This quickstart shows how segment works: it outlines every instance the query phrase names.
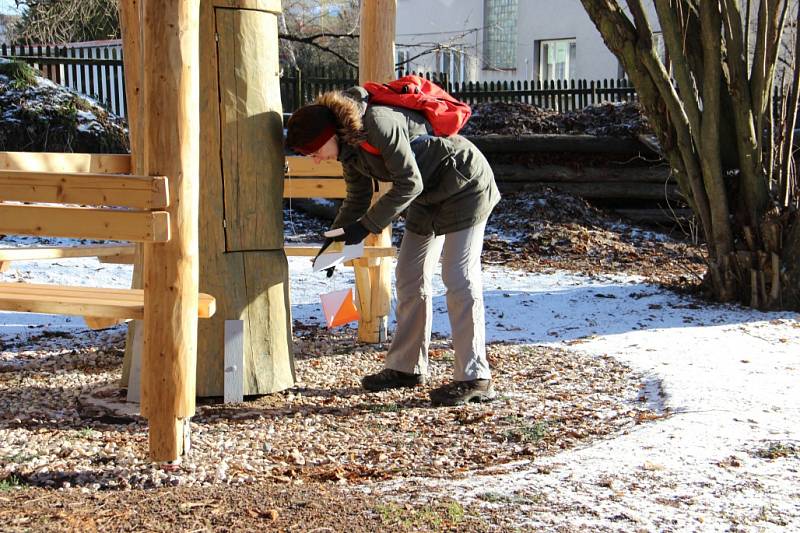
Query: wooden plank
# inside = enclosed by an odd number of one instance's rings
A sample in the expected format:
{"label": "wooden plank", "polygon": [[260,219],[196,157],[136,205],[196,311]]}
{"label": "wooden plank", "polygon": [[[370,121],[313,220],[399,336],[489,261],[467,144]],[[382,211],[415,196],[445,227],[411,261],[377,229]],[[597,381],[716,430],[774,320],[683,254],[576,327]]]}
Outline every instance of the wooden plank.
{"label": "wooden plank", "polygon": [[[284,246],[284,250],[287,256],[302,257],[315,257],[319,251],[319,246],[290,246]],[[364,257],[372,258],[385,257],[394,257],[396,254],[396,248],[392,246],[387,247],[377,246],[365,246],[364,251]]]}
{"label": "wooden plank", "polygon": [[284,180],[284,198],[343,198],[347,197],[346,186],[344,179],[325,179],[292,178]]}
{"label": "wooden plank", "polygon": [[135,264],[138,256],[134,253],[135,254],[127,254],[104,257],[98,257],[99,262],[105,264]]}
{"label": "wooden plank", "polygon": [[[21,283],[0,283],[0,309],[11,311],[73,315],[86,317],[107,318],[140,319],[144,318],[144,291],[140,289],[120,289]],[[198,298],[198,318],[209,318],[216,312],[216,302],[212,296],[201,293]]]}
{"label": "wooden plank", "polygon": [[310,157],[300,156],[287,156],[286,161],[288,168],[285,176],[294,177],[341,177],[343,174],[342,164],[337,161],[323,161],[318,164]]}
{"label": "wooden plank", "polygon": [[225,346],[224,353],[224,403],[238,403],[243,401],[244,354],[244,320],[225,320],[224,331]]}
{"label": "wooden plank", "polygon": [[87,317],[83,317],[86,324],[90,329],[97,330],[106,329],[117,325],[124,322],[125,319],[116,318],[112,317]]}
{"label": "wooden plank", "polygon": [[264,11],[276,14],[282,14],[281,0],[214,0],[214,7],[220,7],[234,9]]}
{"label": "wooden plank", "polygon": [[39,172],[73,172],[96,173],[127,174],[131,173],[131,156],[126,154],[96,154],[74,153],[50,153],[44,152],[40,153],[20,152],[0,152],[0,169]]}
{"label": "wooden plank", "polygon": [[113,174],[47,172],[0,170],[0,201],[11,201],[89,205],[118,206],[145,209],[163,208],[169,206],[166,178],[162,177],[136,176]]}
{"label": "wooden plank", "polygon": [[131,255],[134,249],[134,245],[100,245],[94,246],[54,247],[36,247],[4,248],[0,249],[0,262],[9,261],[30,261],[60,259],[84,257],[99,257],[106,258],[123,257]]}
{"label": "wooden plank", "polygon": [[170,237],[170,225],[169,214],[165,211],[132,211],[71,207],[56,207],[36,205],[12,205],[0,204],[0,232],[5,233],[23,235],[133,241],[140,242],[168,242]]}

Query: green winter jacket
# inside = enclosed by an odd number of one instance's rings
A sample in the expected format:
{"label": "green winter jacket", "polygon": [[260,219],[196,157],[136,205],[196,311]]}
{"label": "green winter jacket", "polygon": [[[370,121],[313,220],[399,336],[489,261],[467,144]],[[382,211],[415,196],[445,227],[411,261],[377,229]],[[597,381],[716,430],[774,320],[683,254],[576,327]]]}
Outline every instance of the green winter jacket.
{"label": "green winter jacket", "polygon": [[[332,227],[341,227],[358,219],[371,233],[378,233],[407,208],[406,229],[420,235],[445,234],[462,230],[485,221],[500,198],[492,170],[482,153],[468,140],[458,135],[445,138],[433,136],[430,125],[419,112],[407,109],[380,105],[370,106],[366,105],[368,95],[363,88],[357,87],[346,91],[346,95],[359,103],[367,142],[379,150],[381,155],[372,155],[363,149],[340,140],[339,159],[343,166],[347,194]],[[390,190],[371,206],[372,197],[375,187],[372,178],[392,184]]]}

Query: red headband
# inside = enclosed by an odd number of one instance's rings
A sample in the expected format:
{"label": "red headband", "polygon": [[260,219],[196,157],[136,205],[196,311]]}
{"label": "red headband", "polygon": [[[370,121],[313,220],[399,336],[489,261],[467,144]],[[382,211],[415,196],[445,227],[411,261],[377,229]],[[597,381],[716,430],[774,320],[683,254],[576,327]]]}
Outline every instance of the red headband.
{"label": "red headband", "polygon": [[336,128],[329,123],[316,137],[304,145],[302,146],[295,146],[293,149],[305,155],[311,154],[315,152],[325,144],[336,132]]}

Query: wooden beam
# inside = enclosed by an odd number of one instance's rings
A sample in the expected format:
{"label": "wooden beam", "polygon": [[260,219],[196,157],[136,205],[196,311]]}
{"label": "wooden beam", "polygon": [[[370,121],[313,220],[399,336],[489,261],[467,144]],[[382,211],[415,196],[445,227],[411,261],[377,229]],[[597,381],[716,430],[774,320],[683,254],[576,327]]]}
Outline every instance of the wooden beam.
{"label": "wooden beam", "polygon": [[[362,85],[365,81],[387,82],[395,79],[395,57],[394,44],[396,13],[396,0],[362,0],[361,7],[359,50],[359,80]],[[357,290],[362,310],[362,319],[359,323],[358,337],[361,341],[374,343],[386,341],[388,324],[388,312],[391,295],[391,262],[385,259],[377,266],[371,267],[355,266]],[[391,224],[379,235],[371,236],[366,239],[366,245],[383,247],[391,246]],[[388,190],[386,183],[381,185],[379,191],[373,197],[374,202]]]}
{"label": "wooden beam", "polygon": [[280,15],[282,12],[281,0],[214,0],[214,6],[224,8],[248,10],[264,11]]}
{"label": "wooden beam", "polygon": [[123,174],[131,174],[131,156],[126,154],[96,154],[74,153],[56,153],[0,152],[0,169],[40,172],[77,172]]}
{"label": "wooden beam", "polygon": [[[144,132],[145,131],[142,87],[144,72],[144,53],[142,39],[143,0],[124,0],[119,3],[119,8],[125,79],[125,90],[127,118],[129,132],[131,159],[131,172],[135,174],[144,174]],[[126,340],[126,349],[122,373],[122,387],[128,386],[130,366],[135,350],[137,359],[141,362],[143,334],[136,334],[136,329],[144,327],[140,321],[129,322]],[[144,244],[136,244],[136,250],[134,254],[131,288],[142,288]],[[138,403],[138,385],[136,390]]]}
{"label": "wooden beam", "polygon": [[[319,251],[319,246],[285,246],[284,249],[287,256],[304,257],[315,257]],[[396,254],[396,250],[393,246],[387,247],[365,246],[363,257],[369,258],[386,257],[394,257]]]}
{"label": "wooden beam", "polygon": [[170,222],[168,213],[164,211],[130,211],[106,209],[71,207],[57,207],[38,205],[14,205],[0,204],[0,232],[23,235],[133,241],[142,242],[167,242],[170,238]]}
{"label": "wooden beam", "polygon": [[[21,283],[0,283],[0,309],[11,311],[84,316],[101,318],[142,319],[144,315],[144,291],[140,289],[120,289]],[[200,293],[197,300],[198,318],[210,318],[216,312],[216,302],[212,296]]]}
{"label": "wooden beam", "polygon": [[310,157],[300,156],[287,156],[286,161],[287,167],[286,176],[293,177],[342,177],[343,171],[341,163],[337,161],[323,161],[318,164]]}
{"label": "wooden beam", "polygon": [[0,170],[0,201],[13,201],[127,207],[145,209],[155,209],[167,207],[169,203],[166,177],[156,177],[87,173],[81,174],[71,173]]}
{"label": "wooden beam", "polygon": [[343,179],[332,179],[290,178],[284,180],[284,198],[346,198],[346,184]]}
{"label": "wooden beam", "polygon": [[102,258],[128,256],[133,253],[134,247],[131,245],[100,245],[96,246],[49,247],[32,247],[4,248],[0,249],[0,262],[7,261],[30,261],[60,259],[84,257],[104,257]]}
{"label": "wooden beam", "polygon": [[145,136],[144,140],[145,174],[168,176],[171,201],[169,216],[174,230],[170,242],[145,245],[144,284],[146,288],[141,410],[150,423],[149,441],[151,459],[155,461],[173,461],[184,453],[184,427],[195,411],[197,338],[199,159],[199,0],[145,0],[142,22],[143,42],[149,52],[143,82]]}
{"label": "wooden beam", "polygon": [[126,321],[126,319],[113,318],[103,317],[92,317],[84,316],[83,319],[86,324],[90,329],[97,330],[106,329],[117,325]]}

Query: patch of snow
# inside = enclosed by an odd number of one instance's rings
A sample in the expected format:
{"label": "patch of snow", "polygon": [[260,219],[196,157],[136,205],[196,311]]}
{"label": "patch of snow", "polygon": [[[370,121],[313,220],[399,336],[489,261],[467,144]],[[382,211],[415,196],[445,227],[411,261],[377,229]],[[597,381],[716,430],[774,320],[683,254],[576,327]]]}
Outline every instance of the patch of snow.
{"label": "patch of snow", "polygon": [[[652,406],[669,414],[666,418],[557,455],[493,470],[489,475],[460,480],[412,479],[369,485],[369,490],[391,497],[427,500],[436,495],[485,504],[487,494],[499,494],[520,501],[502,511],[519,527],[526,530],[689,531],[753,530],[764,531],[800,531],[800,456],[771,460],[758,457],[755,452],[775,442],[800,444],[800,404],[796,387],[800,380],[800,316],[792,312],[764,313],[732,305],[714,305],[684,297],[626,275],[591,277],[564,272],[536,273],[487,266],[483,273],[488,342],[520,342],[551,345],[595,356],[613,356],[646,377],[644,393]],[[130,283],[131,267],[98,263],[94,258],[13,264],[0,280],[111,286],[122,287]],[[306,323],[322,324],[319,294],[354,286],[353,269],[338,268],[333,278],[312,271],[310,257],[290,257],[289,264],[293,319]],[[0,337],[52,330],[86,329],[79,318],[0,312]],[[444,286],[438,273],[433,282],[433,332],[449,336]],[[24,239],[5,239],[4,244],[30,244]]]}

